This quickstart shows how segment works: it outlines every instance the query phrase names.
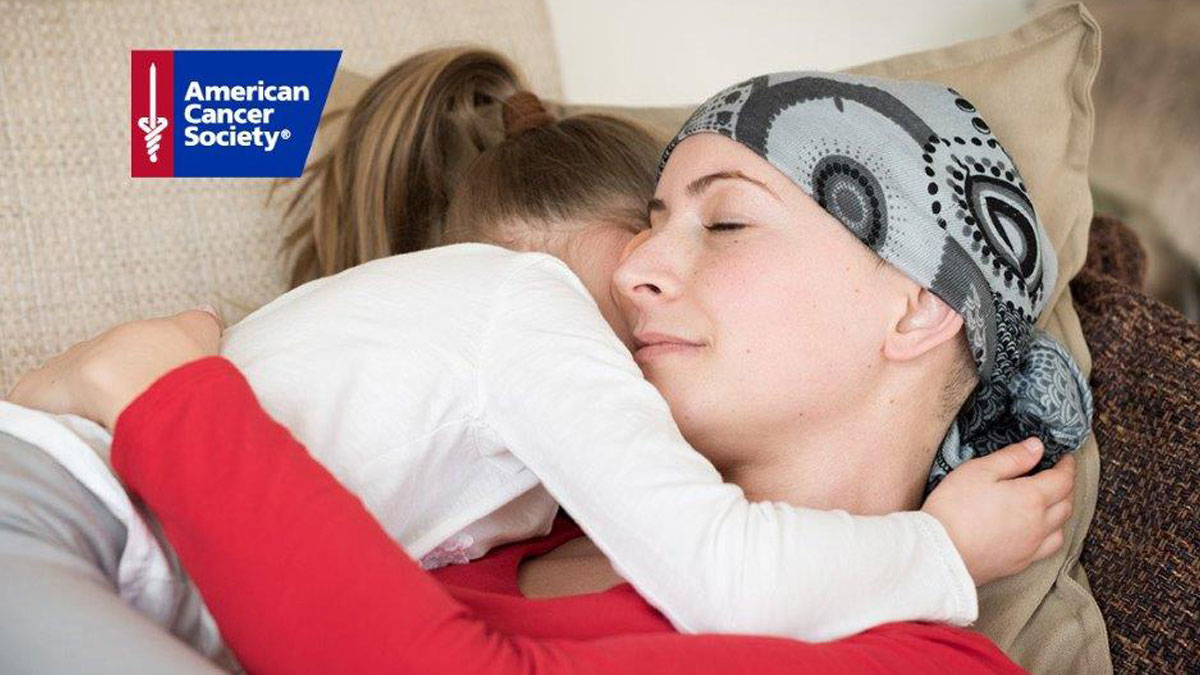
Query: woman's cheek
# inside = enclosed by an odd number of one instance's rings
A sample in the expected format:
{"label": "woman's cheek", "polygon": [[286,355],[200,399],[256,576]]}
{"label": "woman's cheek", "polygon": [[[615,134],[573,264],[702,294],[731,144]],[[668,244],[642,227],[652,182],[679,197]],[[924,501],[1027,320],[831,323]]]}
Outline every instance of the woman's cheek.
{"label": "woman's cheek", "polygon": [[848,308],[829,306],[820,286],[829,284],[829,280],[805,279],[803,274],[797,274],[788,279],[777,279],[775,283],[755,287],[742,301],[739,312],[741,357],[757,384],[760,396],[770,396],[786,408],[797,406],[820,392],[829,379],[836,376],[842,343],[855,339],[847,333],[844,317]]}

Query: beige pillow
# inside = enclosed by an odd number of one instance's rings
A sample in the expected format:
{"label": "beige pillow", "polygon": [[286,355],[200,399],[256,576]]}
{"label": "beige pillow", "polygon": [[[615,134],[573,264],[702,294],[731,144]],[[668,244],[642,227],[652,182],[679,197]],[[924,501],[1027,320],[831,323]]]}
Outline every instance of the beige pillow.
{"label": "beige pillow", "polygon": [[[955,87],[978,107],[1019,166],[1042,221],[1046,224],[1059,258],[1059,276],[1039,325],[1065,344],[1088,374],[1092,362],[1066,285],[1084,263],[1092,205],[1086,174],[1094,119],[1089,91],[1099,64],[1099,33],[1097,25],[1079,4],[1057,8],[1008,33],[856,67],[852,72],[896,78],[935,80]],[[1018,575],[981,587],[979,628],[1021,665],[1036,673],[1106,673],[1112,671],[1104,623],[1078,560],[1097,498],[1099,458],[1093,436],[1081,448],[1073,515],[1065,529],[1066,543],[1059,553]],[[567,105],[558,107],[563,114],[598,111],[622,114],[642,121],[668,138],[679,128],[693,108],[629,108]],[[326,109],[350,106],[371,81],[367,77],[341,70],[334,84]],[[331,124],[320,133],[334,133]]]}

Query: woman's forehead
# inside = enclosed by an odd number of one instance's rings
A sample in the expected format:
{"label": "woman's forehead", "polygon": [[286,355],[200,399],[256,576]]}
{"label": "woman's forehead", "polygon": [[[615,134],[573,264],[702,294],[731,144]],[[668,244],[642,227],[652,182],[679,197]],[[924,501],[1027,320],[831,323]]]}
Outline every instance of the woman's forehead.
{"label": "woman's forehead", "polygon": [[714,133],[700,133],[685,138],[675,149],[664,168],[654,197],[649,204],[649,213],[669,211],[673,205],[698,205],[709,199],[736,190],[736,194],[749,196],[759,200],[762,205],[783,208],[795,215],[807,215],[814,211],[825,213],[801,187],[752,150],[724,136]]}
{"label": "woman's forehead", "polygon": [[707,188],[727,180],[763,190],[777,199],[783,199],[785,190],[796,187],[794,182],[749,148],[721,135],[713,133],[700,133],[688,137],[677,146],[665,166],[659,181],[656,196],[662,199],[668,191],[677,199],[681,197],[696,198],[703,194]]}

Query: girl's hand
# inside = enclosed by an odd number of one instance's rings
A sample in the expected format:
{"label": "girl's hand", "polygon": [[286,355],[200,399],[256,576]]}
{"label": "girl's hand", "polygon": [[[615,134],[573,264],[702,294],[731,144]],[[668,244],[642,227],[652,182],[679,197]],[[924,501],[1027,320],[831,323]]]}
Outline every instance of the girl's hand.
{"label": "girl's hand", "polygon": [[188,362],[217,354],[224,323],[214,308],[204,307],[171,316],[134,321],[118,325],[91,339],[77,344],[23,377],[5,398],[16,404],[57,414],[71,413],[94,420],[112,431],[121,412],[162,375]]}
{"label": "girl's hand", "polygon": [[1031,476],[1022,476],[1037,464],[1045,448],[1039,439],[1032,437],[985,456],[969,460],[949,473],[927,498],[922,509],[940,521],[956,546],[977,586],[1021,571],[1037,560],[1050,556],[1063,545],[1062,526],[1071,515],[1075,468],[1073,455],[1066,455],[1052,468]]}

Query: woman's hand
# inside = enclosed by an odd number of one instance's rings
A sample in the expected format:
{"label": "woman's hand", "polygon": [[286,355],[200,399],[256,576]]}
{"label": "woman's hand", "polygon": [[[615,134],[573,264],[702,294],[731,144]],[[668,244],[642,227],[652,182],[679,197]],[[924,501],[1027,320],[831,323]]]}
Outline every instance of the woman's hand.
{"label": "woman's hand", "polygon": [[1031,564],[1056,552],[1063,544],[1062,527],[1071,515],[1075,468],[1074,456],[1066,455],[1053,467],[1032,476],[1023,476],[1040,461],[1044,448],[1039,439],[1032,437],[982,457],[969,460],[949,473],[927,498],[921,510],[931,514],[942,523],[977,585],[1020,572]]}
{"label": "woman's hand", "polygon": [[166,317],[154,318],[120,324],[89,340],[77,344],[23,377],[8,394],[6,399],[17,404],[58,414],[71,413],[94,420],[112,431],[121,412],[162,375],[188,362],[217,354],[224,323],[214,308],[203,307]]}

